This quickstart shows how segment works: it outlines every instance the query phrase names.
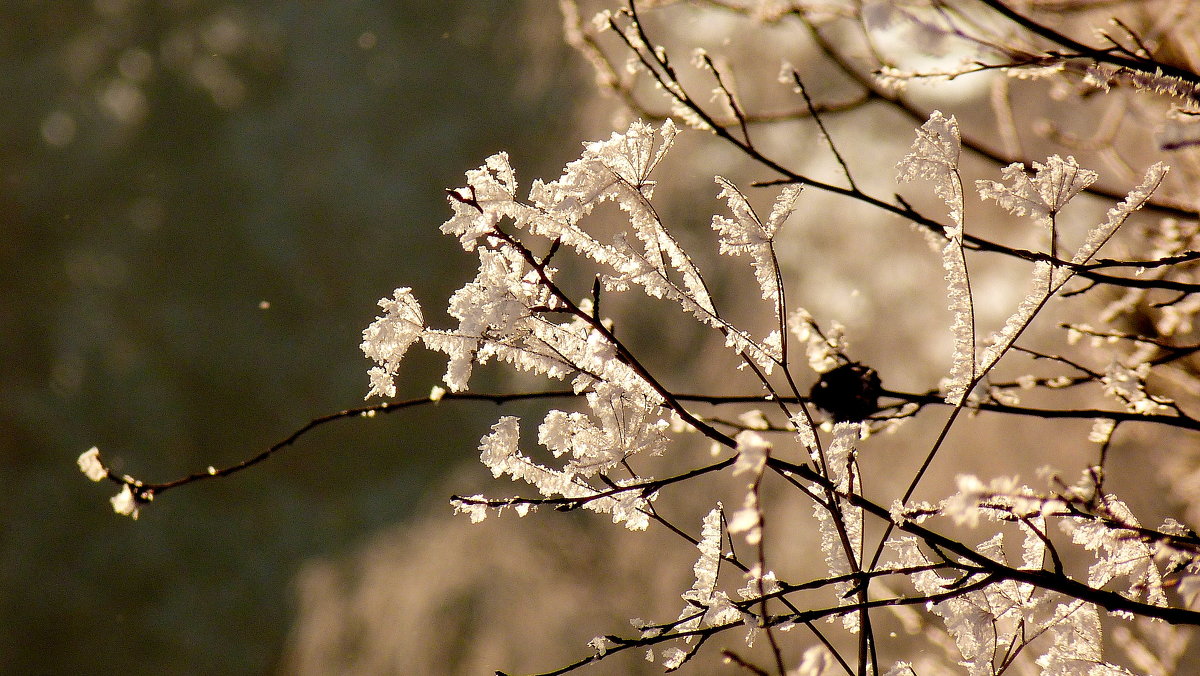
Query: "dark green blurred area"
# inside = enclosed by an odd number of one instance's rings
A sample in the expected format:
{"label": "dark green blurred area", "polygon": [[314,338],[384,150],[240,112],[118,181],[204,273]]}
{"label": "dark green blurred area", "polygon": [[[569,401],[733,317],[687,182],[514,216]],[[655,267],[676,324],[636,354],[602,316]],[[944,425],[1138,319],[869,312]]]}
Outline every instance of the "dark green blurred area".
{"label": "dark green blurred area", "polygon": [[[247,473],[165,493],[134,522],[111,511],[112,484],[90,484],[74,462],[92,444],[116,470],[156,482],[247,458],[316,416],[360,404],[368,386],[359,335],[394,286],[415,286],[433,318],[449,293],[474,273],[474,262],[436,229],[449,213],[443,192],[495,150],[509,150],[524,180],[556,172],[579,148],[570,130],[572,89],[587,78],[561,41],[554,3],[523,4],[482,0],[218,3],[205,0],[52,2],[12,1],[0,4],[0,286],[0,469],[6,490],[0,546],[0,673],[270,673],[276,665],[291,615],[289,581],[307,557],[337,555],[381,528],[445,499],[430,488],[450,465],[469,455],[492,417],[451,408],[340,422],[320,429],[277,458]],[[440,376],[441,363],[420,358],[404,379],[401,395],[424,395]]]}

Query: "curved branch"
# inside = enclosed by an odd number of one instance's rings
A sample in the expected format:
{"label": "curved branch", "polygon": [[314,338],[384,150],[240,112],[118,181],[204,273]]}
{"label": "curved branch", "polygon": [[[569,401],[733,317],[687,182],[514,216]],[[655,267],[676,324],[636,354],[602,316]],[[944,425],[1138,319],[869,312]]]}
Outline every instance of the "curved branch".
{"label": "curved branch", "polygon": [[1074,54],[1051,53],[1051,55],[1066,58],[1087,58],[1096,62],[1116,66],[1152,76],[1165,76],[1175,78],[1191,85],[1195,89],[1200,89],[1200,75],[1190,70],[1147,57],[1139,57],[1119,54],[1112,50],[1094,48],[1077,41],[1043,24],[1037,22],[1013,10],[1000,0],[979,0],[985,5],[1026,30],[1072,51]]}
{"label": "curved branch", "polygon": [[[1041,569],[1018,569],[993,560],[958,541],[911,521],[895,523],[889,510],[857,494],[838,492],[840,498],[889,523],[893,524],[895,528],[916,536],[931,546],[951,553],[986,571],[996,579],[1027,583],[1040,588],[1060,593],[1097,606],[1111,612],[1122,612],[1163,621],[1176,625],[1200,626],[1200,612],[1176,607],[1160,606],[1131,599],[1115,592],[1095,588],[1064,575]],[[807,465],[796,465],[770,456],[766,463],[772,470],[784,476],[793,475],[823,487],[833,487],[831,483]]]}

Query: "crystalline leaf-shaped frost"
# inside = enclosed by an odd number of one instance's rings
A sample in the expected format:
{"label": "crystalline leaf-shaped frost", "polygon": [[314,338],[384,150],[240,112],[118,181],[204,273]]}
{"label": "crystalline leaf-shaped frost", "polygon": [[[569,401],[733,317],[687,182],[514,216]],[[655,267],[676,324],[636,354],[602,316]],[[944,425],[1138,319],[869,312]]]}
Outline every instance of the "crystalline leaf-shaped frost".
{"label": "crystalline leaf-shaped frost", "polygon": [[556,458],[578,447],[592,448],[603,442],[597,438],[601,434],[582,413],[569,413],[558,410],[550,410],[539,428],[538,442],[552,451]]}
{"label": "crystalline leaf-shaped frost", "polygon": [[[821,546],[829,575],[836,576],[848,574],[858,568],[857,556],[861,549],[863,510],[845,505],[840,515],[842,523],[840,529],[828,507],[815,503],[813,513],[817,520]],[[861,426],[859,422],[839,422],[834,425],[833,438],[826,453],[830,477],[839,492],[848,492],[853,482],[850,472],[854,448]],[[856,600],[853,594],[848,595],[853,583],[845,582],[834,585],[840,605],[852,604]],[[841,617],[845,629],[856,632],[860,618],[858,613],[847,613]],[[848,542],[850,551],[844,546]]]}
{"label": "crystalline leaf-shaped frost", "polygon": [[1101,444],[1105,444],[1109,443],[1116,426],[1116,420],[1109,418],[1097,418],[1093,420],[1093,425],[1087,439],[1091,442]]}
{"label": "crystalline leaf-shaped frost", "polygon": [[1089,261],[1134,211],[1143,207],[1161,184],[1169,170],[1168,166],[1160,162],[1154,164],[1147,170],[1141,183],[1130,191],[1122,202],[1107,211],[1105,222],[1090,231],[1086,239],[1072,259],[1072,263],[1081,264]]}
{"label": "crystalline leaf-shaped frost", "polygon": [[[603,289],[618,292],[637,284],[649,297],[671,299],[704,323],[732,334],[733,330],[718,317],[710,295],[693,261],[665,228],[650,203],[653,185],[648,177],[669,149],[677,132],[669,120],[657,130],[643,122],[635,122],[624,134],[614,134],[609,140],[586,144],[582,158],[568,164],[562,176],[551,183],[535,182],[529,197],[539,214],[517,221],[518,227],[527,227],[532,233],[556,239],[599,264],[611,268],[612,272],[601,276]],[[601,244],[580,229],[576,222],[603,201],[615,201],[628,216],[635,242],[625,233],[618,233],[609,244]],[[732,339],[758,359],[753,341],[741,336]]]}
{"label": "crystalline leaf-shaped frost", "polygon": [[720,561],[721,537],[721,506],[719,504],[707,514],[703,521],[700,541],[697,546],[700,552],[700,556],[693,567],[695,579],[692,589],[710,596],[715,589]]}
{"label": "crystalline leaf-shaped frost", "polygon": [[[702,625],[711,626],[738,621],[742,613],[730,601],[726,594],[716,590],[721,554],[721,506],[719,502],[704,518],[700,542],[696,545],[701,554],[693,567],[695,580],[691,588],[682,594],[682,598],[687,602],[679,616],[680,623],[674,628],[678,632],[686,632],[694,630]],[[697,609],[703,609],[703,613],[697,614]]]}
{"label": "crystalline leaf-shaped frost", "polygon": [[687,653],[681,649],[676,647],[668,647],[663,650],[661,654],[662,666],[666,671],[670,671],[676,669],[683,664],[687,657]]}
{"label": "crystalline leaf-shaped frost", "polygon": [[[518,419],[512,416],[504,416],[493,426],[492,431],[480,441],[481,460],[497,478],[505,473],[515,481],[523,481],[535,487],[545,497],[586,498],[580,504],[585,509],[610,515],[615,523],[620,523],[630,530],[645,530],[649,523],[646,506],[656,495],[644,495],[642,490],[621,491],[598,498],[599,491],[595,490],[574,472],[557,470],[540,465],[518,451]],[[469,505],[459,505],[456,509],[470,514],[473,520],[481,518],[477,509]],[[633,480],[616,481],[616,486],[631,484]]]}
{"label": "crystalline leaf-shaped frost", "polygon": [[1148,395],[1145,389],[1146,380],[1150,374],[1150,363],[1144,362],[1132,369],[1115,360],[1109,364],[1101,380],[1106,394],[1118,400],[1131,412],[1144,415],[1165,412],[1168,407]]}
{"label": "crystalline leaf-shaped frost", "polygon": [[[456,215],[442,227],[445,232],[459,235],[466,247],[471,249],[479,238],[493,233],[500,220],[507,217],[516,228],[547,237],[613,271],[599,276],[604,290],[620,292],[636,284],[651,298],[670,299],[698,320],[725,333],[727,345],[748,357],[769,374],[780,357],[780,345],[760,343],[719,317],[697,266],[661,222],[650,203],[653,183],[648,177],[671,146],[677,130],[669,120],[657,129],[637,121],[624,133],[614,133],[609,140],[586,144],[582,158],[568,164],[560,178],[547,184],[536,180],[530,193],[530,205],[517,203],[511,193],[516,189],[505,156],[494,156],[484,168],[468,173],[469,186],[454,191],[451,198]],[[469,331],[452,337],[430,331],[424,336],[427,347],[452,354],[447,381],[464,385],[472,360],[485,355],[486,347],[471,345]],[[581,229],[577,222],[603,201],[615,201],[628,216],[634,240],[625,232],[616,234],[610,244],[602,244]],[[777,228],[789,210],[788,203],[797,192],[795,188],[786,191],[768,221],[767,228]],[[511,345],[504,357],[522,369],[522,359],[511,352]],[[544,371],[548,366],[528,365],[529,370]]]}
{"label": "crystalline leaf-shaped frost", "polygon": [[598,656],[604,656],[608,649],[615,645],[610,640],[603,636],[597,636],[588,642],[588,645],[593,648]]}
{"label": "crystalline leaf-shaped frost", "polygon": [[1025,535],[1023,546],[1022,564],[1025,569],[1039,570],[1043,567],[1047,552],[1045,540],[1039,536],[1039,532],[1045,535],[1046,531],[1045,517],[1036,516],[1030,518],[1027,524],[1024,520],[1019,524]]}
{"label": "crystalline leaf-shaped frost", "polygon": [[[1121,576],[1129,580],[1128,595],[1133,598],[1144,598],[1145,602],[1164,607],[1168,602],[1163,590],[1162,577],[1154,560],[1155,548],[1144,542],[1132,531],[1113,527],[1105,523],[1083,519],[1069,519],[1060,522],[1060,526],[1070,534],[1073,542],[1097,554],[1097,561],[1089,567],[1088,584],[1100,588]],[[1111,494],[1107,494],[1102,497],[1104,509],[1118,522],[1137,528],[1140,524],[1126,504]]]}
{"label": "crystalline leaf-shaped frost", "polygon": [[[1070,280],[1074,273],[1062,267],[1053,267],[1045,261],[1038,261],[1032,272],[1033,286],[1016,310],[1006,321],[1004,327],[991,337],[989,346],[978,355],[976,373],[984,373],[991,369],[1028,326],[1047,301]],[[1079,264],[1087,263],[1134,211],[1142,207],[1161,183],[1167,171],[1167,166],[1157,163],[1148,169],[1142,183],[1133,189],[1122,202],[1108,211],[1106,221],[1090,231],[1084,243],[1072,258],[1072,262]],[[1094,173],[1074,167],[1074,159],[1069,162],[1054,157],[1048,162],[1052,165],[1061,165],[1056,170],[1039,164],[1039,177],[1046,171],[1046,178],[1041,185],[1036,179],[1021,190],[1027,198],[1041,200],[1046,213],[1052,213],[1053,204],[1063,204],[1094,180]],[[1011,176],[1016,186],[1028,180],[1021,171]],[[996,199],[1015,200],[1014,194],[1006,192]],[[1003,186],[996,185],[995,191],[1006,190]],[[1023,208],[1032,209],[1027,203]]]}
{"label": "crystalline leaf-shaped frost", "polygon": [[801,308],[789,313],[787,320],[787,328],[797,341],[805,345],[806,354],[809,365],[816,373],[826,373],[840,364],[839,356],[847,347],[842,337],[843,327],[835,321],[825,334],[816,329],[812,316],[807,310]]}
{"label": "crystalline leaf-shaped frost", "polygon": [[461,513],[466,513],[472,523],[479,523],[487,519],[488,513],[488,509],[487,505],[477,501],[482,501],[486,498],[482,495],[477,494],[469,497],[467,501],[459,500],[452,501],[452,505],[456,514]]}
{"label": "crystalline leaf-shaped frost", "polygon": [[630,531],[645,531],[649,524],[648,503],[655,496],[642,497],[640,490],[622,492],[612,497],[599,500],[594,500],[586,504],[585,508],[595,511],[610,514],[613,522],[621,524]]}
{"label": "crystalline leaf-shaped frost", "polygon": [[951,328],[953,339],[953,352],[951,369],[945,397],[946,402],[951,405],[959,405],[976,377],[975,335],[973,307],[967,270],[961,241],[952,239],[943,248],[943,262],[948,289],[949,307],[953,316]]}
{"label": "crystalline leaf-shaped frost", "polygon": [[503,474],[512,471],[510,463],[518,455],[519,433],[519,418],[512,416],[503,416],[491,427],[492,431],[481,440],[480,447],[482,463],[492,471],[493,476],[497,478]]}
{"label": "crystalline leaf-shaped frost", "polygon": [[656,454],[664,448],[666,443],[665,430],[668,424],[656,399],[651,400],[640,394],[626,392],[610,382],[599,382],[587,396],[587,401],[592,411],[591,417],[577,412],[550,411],[539,429],[539,442],[559,457],[568,454],[572,457],[565,470],[583,476],[590,476],[609,469],[633,455],[641,453]]}
{"label": "crystalline leaf-shaped frost", "polygon": [[[465,391],[475,363],[482,364],[493,358],[501,359],[519,369],[560,378],[578,370],[584,364],[572,362],[567,355],[583,353],[584,339],[575,324],[569,323],[566,331],[535,314],[530,308],[547,306],[552,300],[539,275],[530,269],[519,252],[510,248],[495,250],[480,248],[478,252],[480,260],[479,272],[474,280],[455,292],[450,301],[449,313],[460,321],[458,329],[453,331],[427,330],[420,336],[429,349],[447,354],[449,359],[444,380],[451,391]],[[552,279],[554,270],[546,266],[541,273]]]}
{"label": "crystalline leaf-shaped frost", "polygon": [[678,131],[671,119],[667,118],[657,131],[662,142],[655,141],[655,131],[652,126],[643,122],[634,122],[624,134],[614,133],[609,140],[589,143],[585,145],[584,159],[598,158],[618,179],[635,186],[643,185],[649,176],[673,144]]}
{"label": "crystalline leaf-shaped frost", "polygon": [[[1073,275],[1072,271],[1057,267],[1053,268],[1043,260],[1033,265],[1033,286],[999,332],[991,337],[991,345],[979,354],[977,369],[980,373],[990,370],[1027,327],[1049,299],[1061,289]],[[1168,170],[1163,163],[1156,163],[1147,171],[1142,183],[1135,187],[1124,200],[1109,211],[1105,221],[1091,231],[1072,259],[1075,264],[1087,263],[1134,212],[1143,206],[1162,182]],[[1080,170],[1075,176],[1075,187],[1079,182]],[[1065,177],[1070,173],[1063,169],[1059,177]]]}
{"label": "crystalline leaf-shaped frost", "polygon": [[934,191],[950,208],[950,216],[956,226],[950,236],[960,240],[963,217],[963,198],[958,171],[961,148],[961,142],[957,121],[953,116],[947,118],[936,109],[918,131],[910,152],[897,165],[899,181],[910,181],[921,177],[934,181]]}
{"label": "crystalline leaf-shaped frost", "polygon": [[441,226],[441,232],[458,237],[464,249],[470,251],[475,250],[479,238],[490,234],[505,216],[519,223],[529,219],[529,209],[516,201],[517,184],[507,153],[502,152],[489,157],[482,167],[467,172],[467,186],[451,191],[448,198],[455,215]]}
{"label": "crystalline leaf-shaped frost", "polygon": [[1085,673],[1089,676],[1133,676],[1132,672],[1103,661],[1101,639],[1103,635],[1099,615],[1094,605],[1076,603],[1062,604],[1057,615],[1061,619],[1049,627],[1052,644],[1046,653],[1036,659],[1036,663],[1041,669],[1041,673],[1047,676],[1072,676]]}
{"label": "crystalline leaf-shaped frost", "polygon": [[716,181],[722,188],[717,198],[726,200],[733,219],[715,215],[712,220],[712,228],[719,234],[721,254],[750,256],[756,279],[759,285],[762,298],[777,304],[780,296],[778,272],[773,250],[773,241],[781,225],[792,214],[801,191],[799,186],[789,186],[781,192],[766,223],[762,222],[745,197],[731,182],[721,177],[716,177]]}
{"label": "crystalline leaf-shaped frost", "polygon": [[1051,215],[1056,214],[1073,198],[1097,180],[1096,172],[1080,168],[1074,157],[1063,158],[1055,155],[1048,158],[1045,164],[1033,162],[1034,176],[1026,175],[1024,164],[1017,163],[1011,164],[1004,168],[1001,173],[1007,184],[992,181],[980,180],[976,184],[980,196],[985,199],[993,199],[1002,207],[1017,216],[1028,215],[1035,220],[1048,222]]}
{"label": "crystalline leaf-shaped frost", "polygon": [[380,365],[370,370],[372,386],[366,397],[376,396],[393,397],[396,393],[394,381],[401,359],[411,345],[422,337],[425,327],[420,305],[407,286],[395,290],[392,298],[379,300],[379,305],[385,313],[364,330],[361,348],[366,356],[376,361]]}
{"label": "crystalline leaf-shaped frost", "polygon": [[833,434],[827,453],[830,477],[838,491],[847,492],[852,489],[851,483],[852,479],[851,469],[856,444],[863,424],[859,422],[842,422],[835,423]]}
{"label": "crystalline leaf-shaped frost", "polygon": [[933,181],[935,193],[947,203],[954,226],[947,228],[948,243],[941,249],[948,287],[949,306],[953,314],[952,329],[954,340],[954,349],[946,401],[954,406],[960,403],[976,376],[975,363],[975,340],[973,303],[963,248],[964,200],[958,169],[961,147],[959,129],[954,117],[947,118],[939,111],[934,111],[926,123],[919,129],[911,151],[897,166],[899,179],[904,181],[925,178]]}
{"label": "crystalline leaf-shaped frost", "polygon": [[[530,193],[530,201],[557,220],[575,223],[601,202],[619,198],[623,186],[638,191],[652,189],[649,176],[673,144],[677,129],[669,118],[657,131],[657,136],[662,142],[656,142],[656,131],[651,125],[636,120],[623,134],[614,132],[608,140],[586,143],[584,152],[578,160],[568,163],[559,179],[549,183],[536,181]],[[547,227],[547,223],[538,221],[539,227]],[[537,232],[548,236],[549,232]]]}

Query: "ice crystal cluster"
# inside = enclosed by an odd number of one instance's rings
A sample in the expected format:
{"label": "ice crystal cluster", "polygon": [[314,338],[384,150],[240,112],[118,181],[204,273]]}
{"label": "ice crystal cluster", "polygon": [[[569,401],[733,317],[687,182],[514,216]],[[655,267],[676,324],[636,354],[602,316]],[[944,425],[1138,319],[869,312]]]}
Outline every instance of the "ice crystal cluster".
{"label": "ice crystal cluster", "polygon": [[[674,435],[688,427],[711,438],[719,461],[695,473],[723,470],[744,484],[743,505],[731,511],[717,504],[702,522],[692,584],[679,617],[657,625],[638,620],[639,636],[599,636],[590,643],[597,659],[636,645],[670,671],[687,663],[709,634],[743,625],[747,644],[806,621],[804,611],[782,601],[788,588],[769,566],[764,547],[764,477],[772,471],[806,482],[825,566],[824,578],[807,584],[831,590],[835,604],[814,615],[838,621],[851,634],[869,631],[864,576],[899,575],[942,623],[940,630],[921,619],[926,631],[945,632],[967,674],[1001,672],[1015,648],[1043,636],[1037,664],[1045,673],[1127,673],[1102,660],[1098,600],[1115,580],[1128,582],[1117,597],[1138,608],[1166,606],[1153,546],[1134,534],[1140,526],[1118,498],[1093,490],[1039,493],[1011,479],[959,478],[959,491],[937,503],[897,501],[887,510],[864,499],[856,447],[881,421],[826,423],[820,434],[817,414],[799,397],[780,403],[788,419],[775,429],[761,411],[742,415],[743,431],[730,437],[667,390],[616,335],[613,320],[597,312],[603,296],[634,290],[668,302],[723,336],[725,344],[778,402],[773,373],[793,377],[786,345],[803,345],[806,365],[817,375],[847,361],[839,328],[824,332],[806,310],[788,307],[774,244],[801,200],[800,186],[785,186],[764,219],[737,185],[718,176],[716,196],[729,211],[711,218],[717,251],[746,260],[776,330],[759,337],[724,320],[695,261],[669,231],[653,205],[654,171],[677,138],[670,119],[658,127],[638,121],[605,141],[594,142],[552,182],[537,181],[523,194],[505,154],[493,155],[448,197],[455,215],[441,227],[479,260],[478,275],[449,300],[453,328],[433,328],[408,287],[379,302],[384,313],[364,331],[363,352],[374,361],[369,395],[394,396],[402,356],[417,342],[449,358],[443,381],[450,395],[468,390],[473,366],[493,360],[552,379],[569,380],[583,410],[549,410],[533,435],[523,439],[517,417],[502,416],[480,443],[481,461],[492,473],[536,488],[537,498],[456,497],[453,505],[475,522],[510,508],[522,516],[542,506],[591,509],[636,532],[658,518],[653,504],[660,492],[687,476],[649,477],[633,471],[634,458],[672,452]],[[1151,195],[1167,171],[1159,164],[1089,232],[1070,257],[1058,256],[1058,216],[1097,176],[1057,154],[1028,168],[1015,164],[1002,169],[999,180],[977,180],[978,194],[1047,232],[1052,251],[1030,266],[1029,292],[988,340],[978,341],[968,258],[960,137],[956,119],[934,111],[898,168],[900,181],[927,179],[950,210],[942,247],[954,341],[943,397],[956,410],[978,401],[973,393],[1052,299]],[[1145,393],[1145,374],[1114,362],[1102,382],[1133,413],[1152,413],[1162,407]],[[1073,543],[1096,557],[1087,574],[1087,588],[1099,595],[1075,594],[1048,533],[1056,523]],[[927,526],[931,518],[975,529],[988,522],[1015,522],[1018,540],[1000,531],[968,548],[955,549]],[[592,293],[572,298],[553,263],[566,250],[595,266]],[[590,214],[603,203],[614,203],[628,222],[623,230],[604,239],[584,228]],[[883,519],[890,534],[875,557],[865,548],[864,527],[869,518]],[[801,465],[775,461],[781,443],[803,449]],[[726,536],[760,552],[743,560],[722,548]],[[556,463],[539,463],[525,447],[535,439]],[[1055,584],[1039,584],[1035,574],[1053,561]],[[821,646],[806,654],[805,664],[826,664]],[[909,673],[908,662],[897,662],[888,673]],[[1038,380],[1023,375],[1020,388],[1036,387]],[[724,587],[736,565],[738,585]],[[673,635],[676,645],[656,646]]]}
{"label": "ice crystal cluster", "polygon": [[[665,226],[651,203],[655,182],[650,176],[674,141],[678,130],[669,120],[657,128],[639,121],[607,140],[588,144],[581,158],[567,165],[561,178],[550,182],[535,181],[526,198],[521,196],[506,154],[496,154],[467,176],[468,184],[449,193],[454,216],[441,227],[443,232],[457,237],[465,250],[479,256],[478,276],[452,296],[447,313],[459,323],[454,329],[437,329],[424,325],[422,308],[407,287],[378,303],[385,313],[365,330],[362,350],[379,365],[371,369],[371,395],[393,396],[402,357],[416,341],[449,357],[444,382],[450,392],[467,391],[473,365],[498,359],[520,370],[569,381],[574,391],[585,396],[588,413],[551,410],[538,428],[537,440],[557,458],[568,458],[561,469],[542,466],[519,450],[519,421],[504,417],[481,444],[482,460],[497,477],[503,475],[532,484],[543,496],[576,499],[588,509],[610,513],[614,520],[636,530],[647,527],[646,506],[655,492],[594,487],[588,480],[617,468],[634,455],[661,453],[671,412],[687,414],[613,336],[611,321],[596,314],[595,298],[570,298],[557,286],[552,257],[561,248],[571,250],[598,267],[596,293],[621,292],[636,288],[652,298],[672,300],[686,313],[723,334],[727,346],[767,375],[780,363],[782,339],[778,330],[760,340],[723,320],[696,265]],[[749,258],[764,299],[770,302],[779,324],[784,315],[772,240],[794,209],[801,190],[784,188],[767,219],[761,219],[733,183],[718,177],[718,197],[725,200],[733,217],[714,215],[712,222],[721,253]],[[582,227],[584,218],[604,202],[613,202],[629,218],[628,230],[603,241]],[[487,511],[475,500],[455,503],[475,519],[482,519]],[[539,255],[521,237],[542,239],[546,254]],[[796,334],[808,341],[802,321]]]}
{"label": "ice crystal cluster", "polygon": [[[750,674],[1086,674],[1177,673],[1193,627],[1200,626],[1200,536],[1180,518],[1151,523],[1111,490],[1109,454],[1163,444],[1166,482],[1183,499],[1186,518],[1198,520],[1194,437],[1200,421],[1165,390],[1196,399],[1195,341],[1200,233],[1192,210],[1157,199],[1169,176],[1164,162],[1118,160],[1116,177],[1088,168],[1067,143],[1031,155],[1016,130],[1013,79],[1084,107],[1087,96],[1166,94],[1175,108],[1130,105],[1136,119],[1187,119],[1200,76],[1149,56],[1156,45],[1116,20],[1100,50],[1033,22],[1002,2],[811,2],[627,3],[586,23],[577,2],[563,0],[567,39],[597,70],[597,82],[646,119],[591,144],[553,180],[520,183],[506,153],[493,154],[446,195],[453,215],[440,227],[477,263],[475,277],[451,295],[444,314],[429,312],[407,286],[379,301],[380,314],[362,333],[371,405],[322,418],[250,461],[160,485],[113,473],[93,447],[77,460],[87,478],[117,484],[113,510],[132,517],[164,489],[249,468],[320,422],[465,399],[554,401],[539,421],[501,414],[478,443],[480,461],[493,478],[517,484],[510,494],[453,496],[453,509],[476,524],[499,514],[586,510],[636,533],[656,528],[685,543],[695,564],[681,570],[680,611],[657,620],[633,619],[633,633],[594,635],[567,671],[629,651],[669,671],[685,668],[717,642],[723,659]],[[792,271],[778,260],[790,236],[809,234],[812,194],[831,194],[877,211],[879,228],[903,218],[937,246],[927,265],[946,282],[927,285],[933,301],[920,319],[949,340],[921,391],[894,389],[887,366],[850,357],[849,330],[830,312],[799,308]],[[643,10],[690,11],[712,4],[700,23],[678,22],[673,31],[727,28],[735,15],[753,16],[781,34],[800,26],[813,50],[863,91],[846,109],[881,102],[914,117],[915,138],[869,184],[840,150],[822,115],[795,67],[778,68],[792,113],[748,109],[768,90],[738,91],[727,61],[696,46],[687,76],[643,20]],[[660,202],[668,154],[691,138],[712,137],[771,177],[753,184],[701,169],[708,192],[691,200],[704,218],[674,224]],[[984,75],[1012,163],[985,146],[952,115],[918,110],[896,86]],[[627,314],[644,312],[660,327],[686,321],[723,347],[692,359],[718,391],[684,394],[631,333]],[[977,440],[963,428],[992,416],[1045,426],[1037,447],[1004,450],[1076,468],[1032,467],[993,478],[947,464],[956,451],[984,466],[1009,458],[971,457]],[[810,178],[763,139],[794,139],[763,130],[764,125],[813,121],[841,182]],[[499,394],[474,391],[476,368],[491,363],[519,373],[528,390]],[[441,383],[411,383],[403,360],[419,347],[446,357]],[[883,43],[918,35],[937,63],[924,71],[891,60]],[[709,285],[718,264],[750,280],[736,295]],[[838,259],[856,265],[898,240],[882,238],[871,250],[856,243]],[[884,458],[869,455],[888,432],[904,452]],[[1171,178],[1200,180],[1194,157],[1186,156]],[[1164,149],[1194,146],[1169,125]],[[1048,50],[1014,37],[1014,27],[1057,46]],[[858,388],[829,385],[846,372],[860,374]],[[883,278],[891,260],[853,268]],[[902,308],[871,328],[886,336]],[[995,161],[990,170],[963,161],[970,153]],[[642,101],[647,90],[668,100],[654,110]],[[605,51],[601,34],[621,47],[621,59]],[[681,492],[691,512],[685,519],[672,499]],[[1001,275],[1016,293],[992,293]],[[396,400],[414,386],[429,396]],[[693,76],[710,83],[697,99]],[[1146,208],[1171,217],[1133,217]],[[839,405],[838,391],[859,399]]]}

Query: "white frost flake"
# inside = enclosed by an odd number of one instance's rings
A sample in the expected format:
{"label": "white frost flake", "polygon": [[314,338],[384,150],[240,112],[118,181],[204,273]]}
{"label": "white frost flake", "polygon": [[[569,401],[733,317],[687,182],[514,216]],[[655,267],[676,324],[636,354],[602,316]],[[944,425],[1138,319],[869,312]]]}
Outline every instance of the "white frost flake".
{"label": "white frost flake", "polygon": [[1032,219],[1049,225],[1051,216],[1058,213],[1070,200],[1098,179],[1097,173],[1080,167],[1074,157],[1063,158],[1055,155],[1048,158],[1045,164],[1033,162],[1034,174],[1032,178],[1027,175],[1023,164],[1018,163],[1010,164],[1001,171],[1001,175],[1009,184],[982,180],[976,182],[980,196],[985,199],[991,199],[1016,216],[1029,215]]}
{"label": "white frost flake", "polygon": [[97,447],[92,447],[87,451],[80,455],[77,461],[79,468],[87,477],[93,481],[98,482],[108,477],[109,471],[103,464],[99,457],[99,451]]}
{"label": "white frost flake", "polygon": [[958,234],[951,233],[952,238],[960,239],[963,216],[963,197],[958,172],[958,165],[960,154],[960,136],[956,119],[952,116],[948,119],[936,109],[918,131],[910,152],[897,164],[898,180],[907,182],[920,177],[934,181],[935,194],[944,200],[950,208],[950,216],[957,226]]}
{"label": "white frost flake", "polygon": [[661,656],[664,670],[669,671],[676,669],[683,664],[687,657],[687,653],[681,649],[676,647],[668,647],[663,650]]}
{"label": "white frost flake", "polygon": [[770,442],[759,433],[751,430],[740,432],[736,437],[738,456],[733,469],[734,476],[749,472],[756,476],[761,473],[772,446]]}
{"label": "white frost flake", "polygon": [[135,520],[139,517],[139,506],[137,501],[129,484],[125,484],[117,495],[110,499],[114,512],[121,515],[128,516]]}
{"label": "white frost flake", "polygon": [[395,290],[392,298],[385,298],[379,301],[379,305],[384,311],[384,315],[377,318],[363,333],[361,348],[365,355],[380,364],[370,370],[371,386],[366,398],[373,396],[392,397],[396,394],[394,379],[398,371],[400,360],[412,344],[421,338],[425,328],[420,305],[407,286]]}
{"label": "white frost flake", "polygon": [[801,191],[799,186],[788,186],[780,194],[765,224],[758,216],[750,205],[745,195],[731,182],[721,177],[716,177],[716,181],[722,188],[717,198],[726,200],[733,219],[715,215],[712,220],[712,228],[718,233],[720,241],[720,253],[731,255],[748,255],[751,259],[756,279],[759,285],[762,298],[777,304],[780,297],[779,278],[773,250],[773,241],[779,229],[795,209],[795,205]]}

